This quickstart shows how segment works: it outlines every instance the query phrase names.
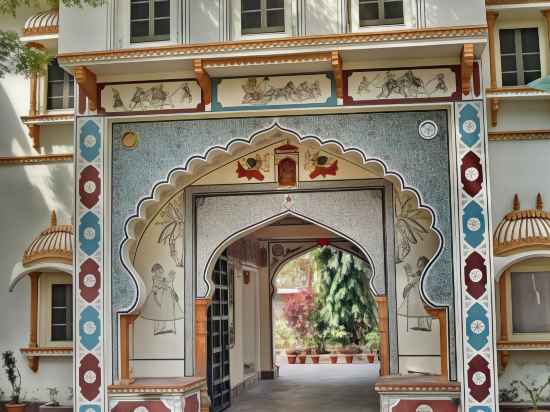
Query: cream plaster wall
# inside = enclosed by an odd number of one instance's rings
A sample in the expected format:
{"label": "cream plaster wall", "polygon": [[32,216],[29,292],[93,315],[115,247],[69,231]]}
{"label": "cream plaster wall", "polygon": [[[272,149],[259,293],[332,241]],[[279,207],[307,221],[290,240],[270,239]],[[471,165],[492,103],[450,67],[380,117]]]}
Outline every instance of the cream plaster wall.
{"label": "cream plaster wall", "polygon": [[[8,315],[0,316],[0,351],[14,350],[23,379],[23,391],[28,399],[48,400],[47,387],[57,387],[60,393],[59,400],[68,404],[68,387],[72,386],[72,360],[68,358],[42,358],[38,372],[34,373],[28,368],[26,360],[19,352],[19,348],[27,346],[29,337],[30,283],[27,278],[23,279],[12,293],[8,293],[8,284],[13,266],[21,259],[24,250],[38,233],[49,225],[50,210],[57,209],[59,223],[69,223],[73,214],[73,167],[71,163],[61,163],[30,166],[0,166],[0,210],[2,233],[0,240],[0,312]],[[28,99],[29,93],[28,80],[19,75],[6,75],[0,82],[0,156],[20,156],[36,154],[27,135],[27,128],[20,122],[20,116],[28,114]],[[48,153],[72,152],[72,126],[42,127],[43,152]],[[0,27],[5,30],[20,31],[26,18],[37,10],[19,9],[16,18],[0,16]],[[0,389],[8,393],[8,383],[4,374],[0,372]]]}
{"label": "cream plaster wall", "polygon": [[512,210],[512,202],[515,192],[519,195],[522,208],[535,208],[536,202],[536,195],[540,192],[546,202],[546,210],[550,201],[550,186],[548,178],[550,168],[548,160],[550,156],[550,141],[536,141],[490,142],[489,147],[490,176],[492,203],[492,215],[493,229],[497,225],[505,214]]}
{"label": "cream plaster wall", "polygon": [[463,1],[449,0],[416,0],[423,4],[426,27],[439,27],[469,25],[481,25],[485,24],[485,0],[467,0]]}

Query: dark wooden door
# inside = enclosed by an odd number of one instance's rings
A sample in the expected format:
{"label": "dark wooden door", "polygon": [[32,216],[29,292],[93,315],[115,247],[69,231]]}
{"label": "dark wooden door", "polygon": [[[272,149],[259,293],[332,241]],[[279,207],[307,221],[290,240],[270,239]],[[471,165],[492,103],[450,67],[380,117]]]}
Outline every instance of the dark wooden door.
{"label": "dark wooden door", "polygon": [[208,384],[209,394],[211,401],[211,412],[217,412],[222,411],[230,406],[231,402],[230,369],[230,361],[229,357],[230,341],[229,309],[231,274],[225,252],[219,259],[216,264],[212,276],[214,287],[213,299],[208,311]]}

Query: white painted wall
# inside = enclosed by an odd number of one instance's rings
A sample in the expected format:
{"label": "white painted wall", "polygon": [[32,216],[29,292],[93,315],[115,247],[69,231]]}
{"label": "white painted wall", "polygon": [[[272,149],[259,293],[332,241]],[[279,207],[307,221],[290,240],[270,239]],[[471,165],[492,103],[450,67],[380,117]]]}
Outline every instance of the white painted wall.
{"label": "white painted wall", "polygon": [[59,52],[64,53],[94,51],[101,51],[109,49],[110,35],[109,12],[110,2],[105,2],[101,7],[91,7],[87,6],[79,7],[67,7],[60,4],[59,15],[60,20],[59,27]]}
{"label": "white painted wall", "polygon": [[486,23],[485,0],[465,0],[461,1],[451,0],[416,0],[420,3],[424,3],[424,15],[419,18],[420,21],[425,20],[426,27],[464,26],[475,25],[482,25]]}
{"label": "white painted wall", "polygon": [[[62,163],[34,166],[0,166],[0,210],[2,233],[0,240],[0,312],[5,315],[0,317],[0,352],[11,349],[15,352],[22,377],[24,394],[27,400],[48,400],[47,387],[57,387],[60,393],[59,400],[63,403],[68,403],[68,387],[72,386],[72,360],[68,358],[42,358],[38,373],[33,373],[27,366],[26,358],[21,355],[18,349],[28,346],[30,327],[30,283],[28,278],[23,279],[12,293],[8,293],[8,284],[13,266],[21,259],[24,250],[39,233],[49,225],[50,210],[57,209],[59,223],[67,223],[71,221],[73,206],[73,167],[71,163]],[[0,156],[20,156],[37,154],[31,145],[26,126],[21,123],[20,116],[28,114],[29,82],[23,76],[7,75],[0,80]],[[43,153],[61,153],[72,152],[72,125],[42,127]],[[37,10],[19,9],[16,18],[0,17],[0,28],[20,32],[27,17]],[[0,390],[8,394],[8,383],[2,370],[0,374]]]}
{"label": "white painted wall", "polygon": [[512,210],[512,202],[515,192],[519,195],[522,209],[535,208],[536,202],[536,194],[540,192],[546,201],[547,209],[550,201],[550,184],[548,179],[550,152],[550,141],[515,141],[513,142],[490,142],[489,147],[490,175],[492,202],[492,216],[493,228],[497,225],[505,214]]}

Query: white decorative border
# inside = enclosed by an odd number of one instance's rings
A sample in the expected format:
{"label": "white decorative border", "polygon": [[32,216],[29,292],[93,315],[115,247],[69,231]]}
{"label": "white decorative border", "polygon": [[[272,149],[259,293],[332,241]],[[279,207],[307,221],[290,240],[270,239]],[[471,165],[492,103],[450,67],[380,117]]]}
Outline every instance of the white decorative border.
{"label": "white decorative border", "polygon": [[486,162],[486,141],[484,127],[483,101],[457,102],[455,108],[457,167],[460,242],[458,244],[460,253],[461,271],[460,294],[463,323],[462,333],[463,343],[463,359],[464,373],[463,383],[465,412],[492,412],[498,410],[498,401],[496,383],[495,347],[492,321],[493,307],[493,291],[490,246],[489,214]]}

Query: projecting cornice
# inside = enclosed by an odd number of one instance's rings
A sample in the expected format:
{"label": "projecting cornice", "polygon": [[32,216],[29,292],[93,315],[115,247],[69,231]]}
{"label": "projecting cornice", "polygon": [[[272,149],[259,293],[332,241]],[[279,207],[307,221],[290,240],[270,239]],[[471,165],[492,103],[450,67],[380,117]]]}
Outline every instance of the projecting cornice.
{"label": "projecting cornice", "polygon": [[463,40],[470,43],[472,38],[478,38],[485,39],[487,35],[487,26],[481,26],[467,26],[405,30],[399,30],[380,32],[367,32],[317,36],[309,36],[269,39],[197,44],[186,44],[148,48],[136,48],[105,51],[59,54],[58,59],[61,65],[72,66],[86,64],[127,61],[138,59],[156,59],[180,57],[194,58],[199,57],[207,59],[223,53],[229,55],[245,52],[266,51],[278,51],[290,52],[292,48],[297,52],[301,52],[305,48],[315,48],[324,49],[328,51],[349,46],[357,46],[389,42],[438,40]]}

